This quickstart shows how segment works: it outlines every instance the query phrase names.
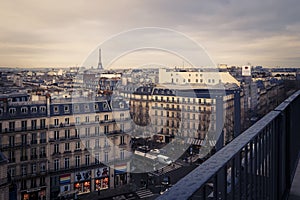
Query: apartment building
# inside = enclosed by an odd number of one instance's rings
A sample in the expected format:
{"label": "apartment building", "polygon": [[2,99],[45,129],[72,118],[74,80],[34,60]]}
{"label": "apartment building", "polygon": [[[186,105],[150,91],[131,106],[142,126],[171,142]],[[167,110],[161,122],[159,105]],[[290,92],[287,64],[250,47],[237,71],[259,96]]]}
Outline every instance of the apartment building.
{"label": "apartment building", "polygon": [[143,86],[134,88],[124,88],[122,94],[130,103],[130,113],[134,123],[138,126],[142,127],[146,127],[147,131],[152,138],[157,138],[163,142],[169,143],[174,138],[181,138],[183,142],[193,144],[199,147],[209,145],[214,146],[218,149],[230,141],[240,133],[241,125],[243,121],[243,108],[240,106],[243,101],[243,94],[238,86],[234,84],[226,84],[224,88],[216,87],[205,87],[202,85],[193,85],[192,89],[181,85],[166,84],[160,85]]}
{"label": "apartment building", "polygon": [[129,134],[131,128],[128,104],[119,99],[101,98],[66,98],[52,99],[50,95],[40,96],[36,98],[26,94],[13,94],[0,96],[0,150],[8,159],[7,170],[12,182],[18,187],[11,196],[24,200],[31,199],[53,199],[59,196],[88,193],[92,191],[118,187],[123,184],[127,184],[129,180],[128,172],[130,168],[129,159],[131,154],[128,146],[130,139]]}

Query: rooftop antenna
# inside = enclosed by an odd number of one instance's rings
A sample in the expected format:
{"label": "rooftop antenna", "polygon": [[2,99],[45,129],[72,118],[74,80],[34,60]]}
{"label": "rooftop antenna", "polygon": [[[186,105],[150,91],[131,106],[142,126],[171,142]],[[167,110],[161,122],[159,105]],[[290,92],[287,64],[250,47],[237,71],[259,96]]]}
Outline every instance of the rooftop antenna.
{"label": "rooftop antenna", "polygon": [[101,70],[103,69],[101,55],[101,48],[99,48],[99,56],[98,69],[102,69]]}

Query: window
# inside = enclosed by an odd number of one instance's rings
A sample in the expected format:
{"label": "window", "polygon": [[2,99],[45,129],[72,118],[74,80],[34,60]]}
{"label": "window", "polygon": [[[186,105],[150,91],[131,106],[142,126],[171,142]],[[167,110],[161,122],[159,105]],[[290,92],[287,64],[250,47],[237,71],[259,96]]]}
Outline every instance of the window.
{"label": "window", "polygon": [[65,125],[69,125],[70,123],[70,122],[69,118],[65,118]]}
{"label": "window", "polygon": [[33,178],[31,180],[31,188],[35,188],[36,186],[36,180],[37,179]]}
{"label": "window", "polygon": [[67,105],[64,106],[64,111],[65,113],[69,113],[69,106]]}
{"label": "window", "polygon": [[9,131],[15,131],[15,122],[9,122]]}
{"label": "window", "polygon": [[9,151],[8,158],[10,163],[11,162],[15,162],[15,152],[13,151]]}
{"label": "window", "polygon": [[36,174],[36,170],[37,172],[36,168],[36,164],[35,163],[31,165],[31,172],[32,174]]}
{"label": "window", "polygon": [[75,137],[78,138],[80,137],[80,129],[75,129]]}
{"label": "window", "polygon": [[98,122],[99,122],[99,115],[96,115],[95,117],[95,121]]}
{"label": "window", "polygon": [[108,121],[109,117],[108,115],[104,115],[104,120],[107,121]]}
{"label": "window", "polygon": [[59,140],[59,131],[54,131],[54,140]]}
{"label": "window", "polygon": [[21,113],[24,114],[26,114],[28,112],[28,108],[26,107],[22,107],[21,109]]}
{"label": "window", "polygon": [[99,164],[100,162],[100,158],[99,153],[95,153],[95,164]]}
{"label": "window", "polygon": [[76,150],[80,150],[80,142],[76,142]]}
{"label": "window", "polygon": [[80,156],[75,156],[75,167],[80,167]]}
{"label": "window", "polygon": [[40,128],[43,129],[45,128],[46,124],[46,120],[44,119],[40,119]]}
{"label": "window", "polygon": [[105,125],[107,126],[104,126],[104,134],[108,134],[109,132],[109,126]]}
{"label": "window", "polygon": [[27,130],[27,121],[21,121],[21,130],[23,131]]}
{"label": "window", "polygon": [[85,164],[88,166],[90,163],[90,155],[85,155]]}
{"label": "window", "polygon": [[101,127],[97,126],[95,128],[95,135],[98,136],[100,135],[100,128]]}
{"label": "window", "polygon": [[14,167],[10,167],[12,168],[9,168],[8,172],[12,178],[13,177],[17,174],[16,173],[15,170],[16,172],[16,168]]}
{"label": "window", "polygon": [[69,169],[70,165],[69,164],[70,159],[69,158],[65,158],[64,161],[64,163],[65,169]]}
{"label": "window", "polygon": [[87,116],[85,117],[85,121],[87,124],[90,120],[89,121],[89,116]]}
{"label": "window", "polygon": [[74,111],[77,112],[80,110],[80,109],[79,105],[74,105]]}
{"label": "window", "polygon": [[104,145],[105,147],[109,146],[107,138],[105,136]]}
{"label": "window", "polygon": [[27,181],[25,180],[21,180],[21,189],[23,190],[27,189]]}
{"label": "window", "polygon": [[94,104],[94,109],[97,110],[99,109],[98,104]]}
{"label": "window", "polygon": [[107,103],[104,103],[103,106],[104,109],[107,109],[108,107]]}
{"label": "window", "polygon": [[70,131],[71,130],[67,129],[65,131],[65,139],[69,139],[70,137]]}
{"label": "window", "polygon": [[31,113],[37,113],[37,107],[31,107]]}
{"label": "window", "polygon": [[54,106],[54,112],[57,113],[59,112],[59,107],[58,106]]}
{"label": "window", "polygon": [[46,156],[46,147],[44,146],[42,147],[40,147],[40,156],[41,158],[45,158]]}
{"label": "window", "polygon": [[40,186],[46,185],[45,184],[45,177],[41,176],[43,177],[40,177]]}
{"label": "window", "polygon": [[54,125],[57,126],[59,125],[59,119],[54,119]]}
{"label": "window", "polygon": [[65,143],[65,151],[69,151],[70,149],[70,143]]}
{"label": "window", "polygon": [[16,108],[9,108],[9,114],[13,115],[16,114]]}
{"label": "window", "polygon": [[59,159],[55,159],[54,162],[54,169],[55,171],[59,170]]}
{"label": "window", "polygon": [[45,172],[46,170],[46,163],[40,163],[40,172]]}
{"label": "window", "polygon": [[85,148],[89,149],[90,147],[90,142],[91,141],[87,140],[85,142]]}
{"label": "window", "polygon": [[121,137],[120,135],[120,145],[123,144],[125,144],[125,138],[123,134]]}
{"label": "window", "polygon": [[40,108],[40,112],[43,113],[47,112],[46,111],[46,107],[45,106],[41,106]]}
{"label": "window", "polygon": [[124,160],[125,156],[124,155],[124,150],[120,150],[120,159],[123,160]]}
{"label": "window", "polygon": [[95,142],[95,148],[99,148],[99,143],[100,145],[99,140],[100,139],[96,139]]}
{"label": "window", "polygon": [[124,124],[120,124],[120,129],[123,133],[125,131]]}
{"label": "window", "polygon": [[21,137],[21,141],[22,145],[26,145],[27,143],[27,135],[23,134]]}
{"label": "window", "polygon": [[32,138],[31,143],[32,144],[37,144],[37,133],[32,133],[31,137],[32,135],[31,140]]}
{"label": "window", "polygon": [[86,137],[90,136],[90,128],[88,127],[89,128],[85,128],[85,135]]}
{"label": "window", "polygon": [[80,117],[76,117],[75,119],[75,123],[78,124],[80,124]]}
{"label": "window", "polygon": [[43,144],[41,143],[46,143],[46,132],[41,132],[40,135],[40,143]]}
{"label": "window", "polygon": [[21,173],[23,176],[27,174],[27,166],[26,165],[22,165],[21,168]]}
{"label": "window", "polygon": [[108,162],[108,152],[104,152],[104,162]]}
{"label": "window", "polygon": [[31,120],[31,128],[32,130],[36,130],[37,128],[37,120]]}
{"label": "window", "polygon": [[13,136],[9,136],[9,146],[12,147],[14,146],[15,141],[15,137]]}
{"label": "window", "polygon": [[54,144],[54,154],[60,153],[59,152],[59,144]]}

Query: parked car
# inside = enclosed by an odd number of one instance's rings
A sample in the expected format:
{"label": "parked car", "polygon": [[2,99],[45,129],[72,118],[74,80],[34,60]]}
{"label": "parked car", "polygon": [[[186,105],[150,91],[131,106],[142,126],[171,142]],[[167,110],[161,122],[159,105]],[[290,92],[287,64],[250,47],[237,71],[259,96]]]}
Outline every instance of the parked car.
{"label": "parked car", "polygon": [[168,156],[161,155],[158,155],[157,158],[160,163],[169,165],[173,162],[172,161]]}

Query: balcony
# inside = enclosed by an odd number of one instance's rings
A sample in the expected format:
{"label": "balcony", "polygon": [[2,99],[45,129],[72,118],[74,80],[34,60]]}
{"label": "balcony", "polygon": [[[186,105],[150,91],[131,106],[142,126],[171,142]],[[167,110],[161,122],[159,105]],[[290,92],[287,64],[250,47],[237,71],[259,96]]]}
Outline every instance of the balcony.
{"label": "balcony", "polygon": [[287,199],[289,195],[290,190],[298,163],[300,148],[300,135],[299,133],[300,125],[299,121],[300,117],[300,91],[298,91],[244,132],[239,135],[231,142],[216,153],[206,161],[178,182],[166,192],[158,198],[163,200],[167,199],[171,199],[175,200],[180,199]]}

